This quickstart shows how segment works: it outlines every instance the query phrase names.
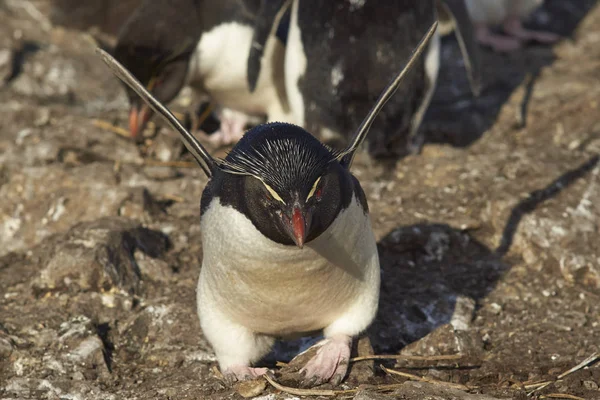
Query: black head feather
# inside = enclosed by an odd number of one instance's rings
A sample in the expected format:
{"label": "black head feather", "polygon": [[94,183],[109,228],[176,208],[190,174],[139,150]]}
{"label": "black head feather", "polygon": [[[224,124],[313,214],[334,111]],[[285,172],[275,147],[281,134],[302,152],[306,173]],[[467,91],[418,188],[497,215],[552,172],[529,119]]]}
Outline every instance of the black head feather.
{"label": "black head feather", "polygon": [[[120,31],[115,51],[115,58],[119,61],[146,87],[153,86],[153,82],[161,81],[157,87],[151,89],[161,102],[168,102],[173,99],[184,85],[189,61],[202,32],[200,14],[201,0],[170,0],[164,1],[144,0],[124,25]],[[133,103],[141,103],[133,91],[128,88],[128,95]]]}
{"label": "black head feather", "polygon": [[284,123],[268,123],[256,127],[246,133],[225,159],[220,162],[221,169],[227,173],[249,175],[263,181],[277,191],[284,192],[306,186],[311,186],[314,182],[325,170],[331,162],[337,162],[338,152],[327,147],[305,130],[295,125]]}

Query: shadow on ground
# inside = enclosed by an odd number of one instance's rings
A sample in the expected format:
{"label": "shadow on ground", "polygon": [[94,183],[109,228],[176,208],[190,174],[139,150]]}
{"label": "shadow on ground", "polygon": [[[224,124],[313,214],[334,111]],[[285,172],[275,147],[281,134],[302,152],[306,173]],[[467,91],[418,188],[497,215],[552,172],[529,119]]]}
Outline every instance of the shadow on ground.
{"label": "shadow on ground", "polygon": [[[476,141],[489,129],[493,126],[502,107],[518,87],[525,82],[525,91],[519,109],[514,111],[518,114],[517,123],[521,127],[526,126],[528,104],[531,92],[542,69],[552,64],[557,59],[551,46],[529,46],[521,50],[508,54],[498,54],[482,47],[482,93],[477,99],[472,96],[466,76],[457,41],[452,35],[443,39],[441,69],[437,89],[424,121],[422,128],[426,137],[426,143],[444,143],[459,147],[467,147]],[[560,34],[566,40],[571,40],[579,24],[597,2],[593,0],[577,0],[571,1],[547,0],[542,7],[533,14],[526,26]]]}
{"label": "shadow on ground", "polygon": [[489,248],[472,237],[469,232],[456,229],[445,224],[425,223],[396,228],[379,241],[379,250],[382,275],[379,314],[368,332],[376,353],[396,353],[403,347],[418,340],[440,326],[452,322],[454,318],[471,320],[474,309],[466,316],[456,314],[462,312],[456,303],[459,298],[473,299],[475,307],[494,288],[496,284],[512,266],[505,256],[509,251],[521,219],[533,211],[542,203],[554,197],[591,171],[597,165],[599,158],[598,154],[571,170],[567,171],[543,188],[531,191],[528,196],[513,208],[504,228],[499,246],[495,249]]}

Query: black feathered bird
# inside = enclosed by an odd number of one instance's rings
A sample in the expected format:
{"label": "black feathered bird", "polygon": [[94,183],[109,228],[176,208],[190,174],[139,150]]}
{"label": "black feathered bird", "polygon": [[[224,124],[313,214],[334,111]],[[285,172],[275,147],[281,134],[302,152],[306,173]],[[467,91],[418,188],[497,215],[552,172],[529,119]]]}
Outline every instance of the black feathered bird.
{"label": "black feathered bird", "polygon": [[[347,141],[352,139],[351,133],[388,83],[387,77],[394,74],[411,56],[411,51],[437,17],[436,4],[445,11],[455,28],[473,93],[478,96],[481,82],[481,69],[479,51],[474,32],[464,0],[407,0],[385,1],[374,0],[346,1],[316,0],[293,0],[288,23],[289,27],[287,38],[284,69],[286,94],[292,113],[292,121],[322,138]],[[387,105],[386,109],[374,124],[368,142],[371,155],[376,157],[399,156],[420,150],[426,138],[420,133],[420,126],[434,94],[440,65],[441,38],[436,34],[432,39],[424,55],[399,88],[398,93]],[[258,26],[255,31],[253,45],[248,59],[249,71],[255,70],[261,64],[264,41],[268,36],[264,27]],[[277,27],[281,20],[276,18],[288,7],[290,0],[270,0],[270,7],[265,10],[264,21],[274,21]],[[253,87],[257,73],[248,73],[249,87]]]}
{"label": "black feathered bird", "polygon": [[99,51],[113,71],[181,134],[185,144],[210,178],[201,199],[201,222],[203,259],[197,294],[198,310],[203,333],[212,345],[224,375],[231,382],[266,373],[266,369],[251,366],[267,353],[277,338],[323,330],[325,337],[316,354],[302,369],[307,384],[340,383],[347,370],[352,339],[371,324],[377,310],[380,278],[378,254],[365,196],[358,181],[349,171],[353,157],[377,115],[419,57],[436,29],[436,22],[427,33],[402,71],[383,92],[357,131],[350,145],[343,151],[332,151],[300,127],[283,123],[260,125],[248,131],[224,160],[215,160],[189,132],[121,66],[104,52]]}
{"label": "black feathered bird", "polygon": [[[121,28],[114,53],[116,59],[126,67],[159,101],[166,103],[174,99],[185,85],[190,85],[216,105],[221,124],[221,129],[210,137],[225,143],[239,140],[246,124],[252,118],[290,121],[283,79],[283,66],[285,31],[280,33],[280,38],[261,28],[266,24],[272,24],[276,14],[269,9],[270,2],[266,0],[144,0]],[[152,110],[128,87],[130,105],[129,126],[131,135],[137,138],[152,115]],[[256,60],[263,69],[251,71],[255,85],[251,93],[248,87],[247,60],[255,33],[259,31],[263,47],[260,56]],[[267,13],[270,20],[264,20]]]}

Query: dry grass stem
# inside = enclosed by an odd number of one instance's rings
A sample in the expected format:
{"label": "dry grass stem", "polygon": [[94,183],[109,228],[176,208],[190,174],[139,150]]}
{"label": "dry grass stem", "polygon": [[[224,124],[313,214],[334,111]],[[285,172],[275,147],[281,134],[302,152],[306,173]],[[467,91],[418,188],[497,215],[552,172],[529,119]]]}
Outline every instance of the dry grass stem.
{"label": "dry grass stem", "polygon": [[393,375],[401,376],[412,380],[424,382],[451,387],[457,389],[467,391],[471,389],[471,388],[465,385],[442,381],[420,376],[407,373],[386,368],[382,365],[379,365],[381,369],[388,374]]}
{"label": "dry grass stem", "polygon": [[269,372],[264,375],[265,379],[275,388],[283,392],[295,395],[302,396],[334,396],[342,394],[347,394],[356,393],[358,389],[342,390],[314,389],[308,389],[296,388],[284,386],[275,381],[273,376]]}
{"label": "dry grass stem", "polygon": [[357,362],[369,360],[380,360],[387,359],[398,360],[421,361],[446,361],[451,360],[451,361],[460,359],[464,357],[463,355],[458,354],[454,355],[449,355],[427,356],[400,355],[371,355],[355,357],[350,359],[350,362]]}
{"label": "dry grass stem", "polygon": [[582,400],[587,400],[583,398],[578,396],[568,394],[556,393],[552,393],[545,395],[541,396],[541,399],[549,398],[556,399],[563,399]]}
{"label": "dry grass stem", "polygon": [[125,129],[121,127],[113,125],[113,124],[107,121],[102,120],[98,119],[94,119],[92,122],[93,125],[97,127],[101,128],[114,133],[120,136],[128,138],[132,138],[129,132]]}

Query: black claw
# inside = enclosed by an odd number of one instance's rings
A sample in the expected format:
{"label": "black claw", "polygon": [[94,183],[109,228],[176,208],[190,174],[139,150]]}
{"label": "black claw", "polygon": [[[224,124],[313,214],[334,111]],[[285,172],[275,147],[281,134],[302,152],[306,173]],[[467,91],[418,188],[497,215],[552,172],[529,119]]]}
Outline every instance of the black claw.
{"label": "black claw", "polygon": [[340,374],[336,374],[330,379],[330,383],[334,386],[338,386],[342,381],[344,377],[345,376]]}
{"label": "black claw", "polygon": [[308,379],[304,379],[301,383],[301,386],[304,388],[310,388],[316,386],[318,381],[318,377],[316,376],[314,376]]}
{"label": "black claw", "polygon": [[266,370],[268,371],[264,374],[267,375],[270,379],[275,380],[276,380],[276,378],[274,372],[271,370]]}
{"label": "black claw", "polygon": [[225,385],[230,387],[234,385],[232,384],[235,384],[237,380],[237,377],[234,375],[236,374],[227,374],[223,376],[223,381],[225,384]]}

